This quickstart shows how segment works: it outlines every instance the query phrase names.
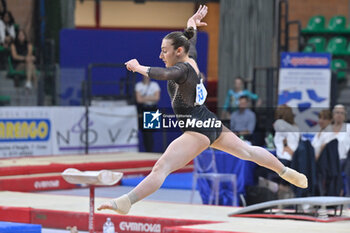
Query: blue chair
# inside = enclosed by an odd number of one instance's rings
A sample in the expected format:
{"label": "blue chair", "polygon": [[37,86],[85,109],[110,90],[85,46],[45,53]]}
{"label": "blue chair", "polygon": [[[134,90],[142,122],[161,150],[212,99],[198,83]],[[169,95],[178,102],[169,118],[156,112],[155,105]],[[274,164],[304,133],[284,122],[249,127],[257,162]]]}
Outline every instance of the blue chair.
{"label": "blue chair", "polygon": [[211,187],[209,199],[209,204],[213,204],[217,205],[219,204],[220,182],[231,182],[232,186],[232,190],[233,198],[232,200],[233,206],[237,206],[238,202],[237,201],[237,179],[236,174],[224,173],[218,173],[215,158],[215,153],[213,149],[209,147],[210,153],[203,153],[197,156],[194,160],[194,167],[192,188],[191,199],[191,203],[193,203],[193,199],[197,184],[197,179],[203,178],[211,182]]}

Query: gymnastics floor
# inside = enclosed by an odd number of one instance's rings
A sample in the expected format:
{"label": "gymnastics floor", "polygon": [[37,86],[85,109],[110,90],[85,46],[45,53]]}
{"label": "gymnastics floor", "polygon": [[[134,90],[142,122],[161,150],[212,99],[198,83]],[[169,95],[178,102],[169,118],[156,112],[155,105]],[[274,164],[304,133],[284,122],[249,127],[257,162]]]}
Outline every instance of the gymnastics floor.
{"label": "gymnastics floor", "polygon": [[[265,232],[273,233],[281,232],[285,233],[310,232],[324,233],[333,232],[341,233],[349,232],[350,226],[350,221],[341,221],[328,223],[281,219],[268,219],[233,217],[227,216],[238,207],[216,206],[165,202],[144,200],[135,204],[128,215],[120,215],[108,210],[95,212],[95,228],[96,232],[101,232],[103,223],[110,216],[116,227],[116,232],[176,232],[180,233],[185,232],[203,233],[208,232]],[[88,225],[89,198],[80,196],[58,195],[35,193],[29,193],[2,191],[0,194],[0,221],[12,221],[25,223],[40,224],[45,228],[53,228],[64,229],[68,226],[77,226],[79,230],[87,231]],[[95,200],[95,207],[110,198],[101,198],[97,197]],[[350,212],[348,208],[343,215],[350,216]]]}
{"label": "gymnastics floor", "polygon": [[[0,191],[0,213],[0,221],[8,221],[24,223],[41,224],[43,228],[64,229],[68,226],[77,226],[80,231],[88,231],[88,220],[89,200],[88,196],[63,195],[44,193],[28,193],[35,191],[44,191],[57,192],[53,190],[67,189],[68,194],[71,189],[73,195],[77,189],[79,193],[84,186],[67,184],[61,177],[61,172],[67,168],[73,167],[82,170],[98,170],[105,169],[122,172],[127,176],[144,175],[148,174],[161,154],[147,153],[122,152],[109,154],[46,156],[0,159]],[[124,216],[118,215],[112,211],[96,212],[95,221],[95,232],[101,232],[103,224],[107,217],[111,217],[116,227],[116,232],[195,232],[282,232],[286,233],[307,232],[349,232],[350,226],[350,221],[343,221],[327,223],[301,221],[293,220],[247,218],[227,216],[235,210],[235,207],[216,206],[144,200],[135,204],[128,215]],[[95,207],[110,198],[96,197]],[[177,172],[191,172],[193,168],[192,164],[188,164],[185,168]],[[350,216],[349,210],[345,210],[344,215]],[[117,188],[117,185],[110,188]]]}

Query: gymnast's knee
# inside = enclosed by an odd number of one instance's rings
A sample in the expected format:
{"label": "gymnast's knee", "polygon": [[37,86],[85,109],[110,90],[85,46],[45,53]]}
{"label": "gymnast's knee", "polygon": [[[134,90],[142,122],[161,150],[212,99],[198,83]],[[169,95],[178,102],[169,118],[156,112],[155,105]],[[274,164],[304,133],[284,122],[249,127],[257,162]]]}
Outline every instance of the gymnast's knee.
{"label": "gymnast's knee", "polygon": [[152,171],[153,174],[157,174],[159,176],[163,175],[167,176],[170,172],[169,167],[164,161],[157,161],[155,165],[153,166]]}

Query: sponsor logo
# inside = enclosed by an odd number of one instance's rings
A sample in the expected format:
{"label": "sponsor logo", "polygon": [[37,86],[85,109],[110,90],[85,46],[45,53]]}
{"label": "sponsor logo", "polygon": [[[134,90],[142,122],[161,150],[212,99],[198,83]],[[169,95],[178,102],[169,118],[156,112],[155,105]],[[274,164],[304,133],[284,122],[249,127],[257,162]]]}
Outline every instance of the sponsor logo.
{"label": "sponsor logo", "polygon": [[221,121],[217,120],[214,118],[210,118],[204,121],[193,118],[188,118],[185,120],[180,120],[174,121],[170,119],[169,118],[167,122],[164,118],[163,121],[163,128],[170,128],[174,127],[187,128],[220,128],[221,126]]}
{"label": "sponsor logo", "polygon": [[48,181],[36,181],[34,184],[35,189],[40,189],[51,188],[55,188],[59,187],[60,182],[58,181],[60,180],[50,180]]}
{"label": "sponsor logo", "polygon": [[161,127],[161,114],[158,109],[156,112],[152,111],[149,112],[147,111],[143,113],[143,128],[146,129],[160,129]]}
{"label": "sponsor logo", "polygon": [[144,116],[143,129],[160,129],[162,128],[167,129],[178,128],[176,127],[183,128],[204,128],[202,129],[220,128],[223,123],[215,118],[209,118],[205,120],[201,120],[196,118],[194,118],[190,115],[169,115],[160,113],[158,109],[156,112],[144,112]]}
{"label": "sponsor logo", "polygon": [[285,66],[288,66],[289,64],[293,66],[301,66],[299,65],[308,66],[306,65],[313,66],[324,66],[329,64],[329,60],[327,58],[321,57],[307,57],[309,56],[301,57],[293,57],[287,56],[283,59],[282,63],[283,62]]}
{"label": "sponsor logo", "polygon": [[142,223],[136,222],[127,222],[124,221],[120,222],[119,226],[122,231],[143,232],[161,232],[161,224]]}
{"label": "sponsor logo", "polygon": [[2,119],[0,122],[0,142],[7,142],[30,141],[48,141],[49,139],[51,127],[50,121],[47,119]]}

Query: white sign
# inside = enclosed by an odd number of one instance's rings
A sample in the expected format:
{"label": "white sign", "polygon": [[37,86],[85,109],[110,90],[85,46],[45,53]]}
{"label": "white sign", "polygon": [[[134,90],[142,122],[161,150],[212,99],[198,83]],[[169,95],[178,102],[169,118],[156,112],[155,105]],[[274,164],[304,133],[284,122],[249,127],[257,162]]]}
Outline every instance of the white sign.
{"label": "white sign", "polygon": [[330,66],[331,60],[330,54],[310,53],[282,53],[281,60],[281,66],[279,76],[279,80],[278,95],[279,93],[278,105],[285,104],[293,108],[293,111],[295,115],[295,121],[301,131],[306,132],[316,132],[317,130],[318,113],[323,109],[329,108],[330,104],[331,74]]}
{"label": "white sign", "polygon": [[[0,110],[0,158],[39,155],[78,154],[85,153],[86,134],[85,107],[2,107]],[[88,140],[89,142],[89,153],[104,152],[129,151],[138,151],[138,130],[137,111],[135,106],[122,106],[120,107],[90,107]]]}
{"label": "white sign", "polygon": [[[89,113],[88,132],[89,153],[104,152],[127,151],[138,151],[138,137],[137,114],[136,106],[124,106],[122,107],[107,108],[105,107],[89,107]],[[86,126],[85,107],[55,107],[53,110],[53,146],[53,154],[71,154],[84,153],[85,151],[86,139]]]}

